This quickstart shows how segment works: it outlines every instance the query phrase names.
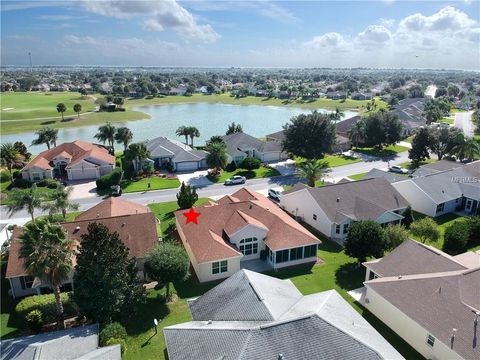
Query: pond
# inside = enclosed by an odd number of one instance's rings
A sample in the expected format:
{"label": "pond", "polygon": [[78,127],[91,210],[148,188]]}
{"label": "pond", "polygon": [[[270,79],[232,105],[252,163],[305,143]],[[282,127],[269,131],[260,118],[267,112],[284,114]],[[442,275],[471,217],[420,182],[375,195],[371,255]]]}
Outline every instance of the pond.
{"label": "pond", "polygon": [[[194,139],[194,144],[203,145],[212,135],[224,135],[229,124],[233,122],[241,124],[244,132],[256,137],[263,137],[268,134],[281,130],[283,125],[292,117],[302,113],[310,112],[310,110],[291,107],[287,107],[252,105],[238,105],[203,103],[186,104],[152,105],[131,108],[135,110],[150,114],[151,119],[122,122],[116,122],[114,126],[128,126],[134,135],[133,141],[137,142],[162,136],[184,141],[184,137],[177,137],[175,131],[181,125],[198,127],[201,137]],[[60,129],[57,143],[70,142],[77,139],[95,142],[94,136],[98,130],[98,125]],[[28,147],[35,137],[34,131],[7,135],[1,137],[2,142],[8,142],[23,141]],[[44,145],[42,146],[29,146],[29,152],[38,153],[46,149]],[[357,115],[352,111],[345,111],[344,119]],[[327,110],[316,109],[321,112],[328,112]],[[118,145],[119,150],[122,145]]]}

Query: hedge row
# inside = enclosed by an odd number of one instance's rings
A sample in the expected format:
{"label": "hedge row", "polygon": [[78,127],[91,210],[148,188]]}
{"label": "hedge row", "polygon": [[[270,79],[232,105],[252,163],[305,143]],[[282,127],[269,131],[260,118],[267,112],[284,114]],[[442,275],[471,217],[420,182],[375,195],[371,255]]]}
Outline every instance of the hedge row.
{"label": "hedge row", "polygon": [[[46,323],[50,323],[56,321],[56,307],[54,294],[47,294],[43,295],[35,295],[26,297],[17,304],[15,308],[16,313],[23,319],[27,316],[27,314],[34,310],[40,310],[43,315],[43,321]],[[71,296],[71,292],[66,293],[61,293],[61,297],[65,316],[67,317],[76,316],[78,313],[78,309]]]}
{"label": "hedge row", "polygon": [[96,181],[96,185],[98,190],[106,190],[110,189],[111,186],[119,184],[122,176],[122,169],[118,168],[116,168],[111,172],[101,177]]}

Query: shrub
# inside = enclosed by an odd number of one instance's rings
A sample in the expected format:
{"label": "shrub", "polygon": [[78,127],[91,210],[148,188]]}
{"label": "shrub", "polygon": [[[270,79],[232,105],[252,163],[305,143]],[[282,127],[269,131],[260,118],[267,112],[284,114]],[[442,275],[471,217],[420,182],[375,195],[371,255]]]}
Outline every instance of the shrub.
{"label": "shrub", "polygon": [[31,185],[29,181],[24,179],[20,177],[16,177],[13,182],[13,187],[25,189],[29,187]]}
{"label": "shrub", "polygon": [[[45,323],[50,323],[56,321],[56,308],[54,294],[48,294],[44,295],[36,295],[27,297],[20,301],[15,308],[16,313],[22,318],[26,318],[27,314],[34,310],[40,310],[43,315],[43,319]],[[61,293],[61,298],[64,310],[64,313],[66,317],[77,315],[78,311],[75,303],[71,298],[70,293]]]}
{"label": "shrub", "polygon": [[261,165],[261,161],[259,159],[251,157],[247,157],[241,162],[240,167],[244,169],[251,170],[258,169],[260,166]]}
{"label": "shrub", "polygon": [[436,242],[440,237],[440,232],[439,228],[437,224],[431,217],[426,217],[419,220],[413,222],[410,227],[410,232],[416,237],[420,238],[421,242],[424,243],[428,240],[432,242]]}
{"label": "shrub", "polygon": [[469,230],[469,245],[472,246],[480,245],[480,216],[471,216],[473,217],[468,217],[464,220]]}
{"label": "shrub", "polygon": [[6,182],[11,180],[10,175],[8,171],[7,170],[4,170],[0,171],[0,182]]}
{"label": "shrub", "polygon": [[455,255],[463,252],[466,250],[469,238],[470,232],[468,226],[465,226],[465,223],[460,221],[456,221],[448,226],[445,231],[444,235],[444,239],[443,250],[452,255]]}
{"label": "shrub", "polygon": [[123,339],[115,338],[111,338],[106,341],[105,346],[109,346],[113,345],[118,344],[121,346],[121,353],[122,357],[126,352],[127,350],[126,341]]}
{"label": "shrub", "polygon": [[405,227],[401,225],[395,224],[391,224],[386,226],[384,230],[386,245],[388,249],[393,249],[397,247],[409,238],[409,234]]}
{"label": "shrub", "polygon": [[225,169],[226,171],[231,172],[235,171],[237,170],[237,166],[235,162],[236,161],[231,161],[233,162],[229,163]]}
{"label": "shrub", "polygon": [[47,178],[37,182],[37,184],[38,186],[45,187],[52,189],[56,189],[59,183],[59,181],[55,179],[51,178]]}
{"label": "shrub", "polygon": [[118,322],[114,322],[107,324],[102,330],[99,335],[99,339],[101,347],[106,345],[108,340],[111,339],[119,339],[124,340],[127,338],[127,334],[125,329],[123,325],[122,325]]}
{"label": "shrub", "polygon": [[154,169],[154,168],[153,164],[148,162],[149,163],[144,163],[142,168],[143,172],[147,175],[151,175],[153,173]]}
{"label": "shrub", "polygon": [[122,169],[120,168],[115,168],[112,172],[103,176],[98,179],[97,178],[96,185],[98,190],[105,190],[110,189],[111,186],[119,184],[122,176]]}
{"label": "shrub", "polygon": [[43,316],[42,311],[38,310],[32,310],[27,314],[25,318],[29,328],[33,331],[38,333],[41,329],[43,324]]}

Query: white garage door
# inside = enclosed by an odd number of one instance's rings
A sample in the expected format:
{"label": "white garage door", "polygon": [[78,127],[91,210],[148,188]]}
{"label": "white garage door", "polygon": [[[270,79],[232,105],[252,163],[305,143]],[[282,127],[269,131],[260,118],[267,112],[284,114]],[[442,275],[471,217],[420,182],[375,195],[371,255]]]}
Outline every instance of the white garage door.
{"label": "white garage door", "polygon": [[97,175],[96,168],[84,168],[82,169],[71,169],[71,180],[96,179]]}
{"label": "white garage door", "polygon": [[176,170],[179,171],[194,171],[198,169],[198,163],[196,162],[182,162],[176,164]]}
{"label": "white garage door", "polygon": [[263,160],[264,162],[268,162],[279,161],[280,159],[280,154],[277,152],[270,152],[272,153],[267,153],[263,154]]}

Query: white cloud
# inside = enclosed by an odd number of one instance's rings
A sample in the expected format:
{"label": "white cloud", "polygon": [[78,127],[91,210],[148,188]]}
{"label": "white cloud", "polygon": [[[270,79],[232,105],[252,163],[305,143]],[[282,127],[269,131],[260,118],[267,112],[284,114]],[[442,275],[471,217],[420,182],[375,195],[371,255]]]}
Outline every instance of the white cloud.
{"label": "white cloud", "polygon": [[382,46],[391,42],[392,36],[391,32],[385,27],[381,25],[370,25],[362,32],[357,35],[357,39],[359,43],[367,46]]}
{"label": "white cloud", "polygon": [[388,18],[387,19],[383,18],[381,18],[379,22],[379,24],[387,28],[392,28],[394,25],[396,20]]}
{"label": "white cloud", "polygon": [[344,48],[347,44],[347,42],[344,37],[340,34],[336,32],[330,32],[315,37],[309,41],[304,43],[304,46],[313,48],[314,49],[328,48],[333,49],[340,49]]}
{"label": "white cloud", "polygon": [[421,32],[428,31],[453,31],[468,28],[475,25],[475,21],[472,19],[465,13],[451,6],[447,6],[431,16],[425,16],[419,13],[414,14],[407,17],[400,22],[400,29],[405,30]]}
{"label": "white cloud", "polygon": [[162,31],[166,29],[172,29],[185,38],[190,39],[194,39],[209,43],[218,40],[221,36],[208,24],[199,24],[196,18],[188,11],[174,0],[148,1],[121,1],[111,0],[99,1],[93,0],[91,1],[83,1],[82,3],[85,9],[89,11],[100,15],[122,19],[131,19],[135,17],[146,18],[141,24],[143,29],[150,31]]}

